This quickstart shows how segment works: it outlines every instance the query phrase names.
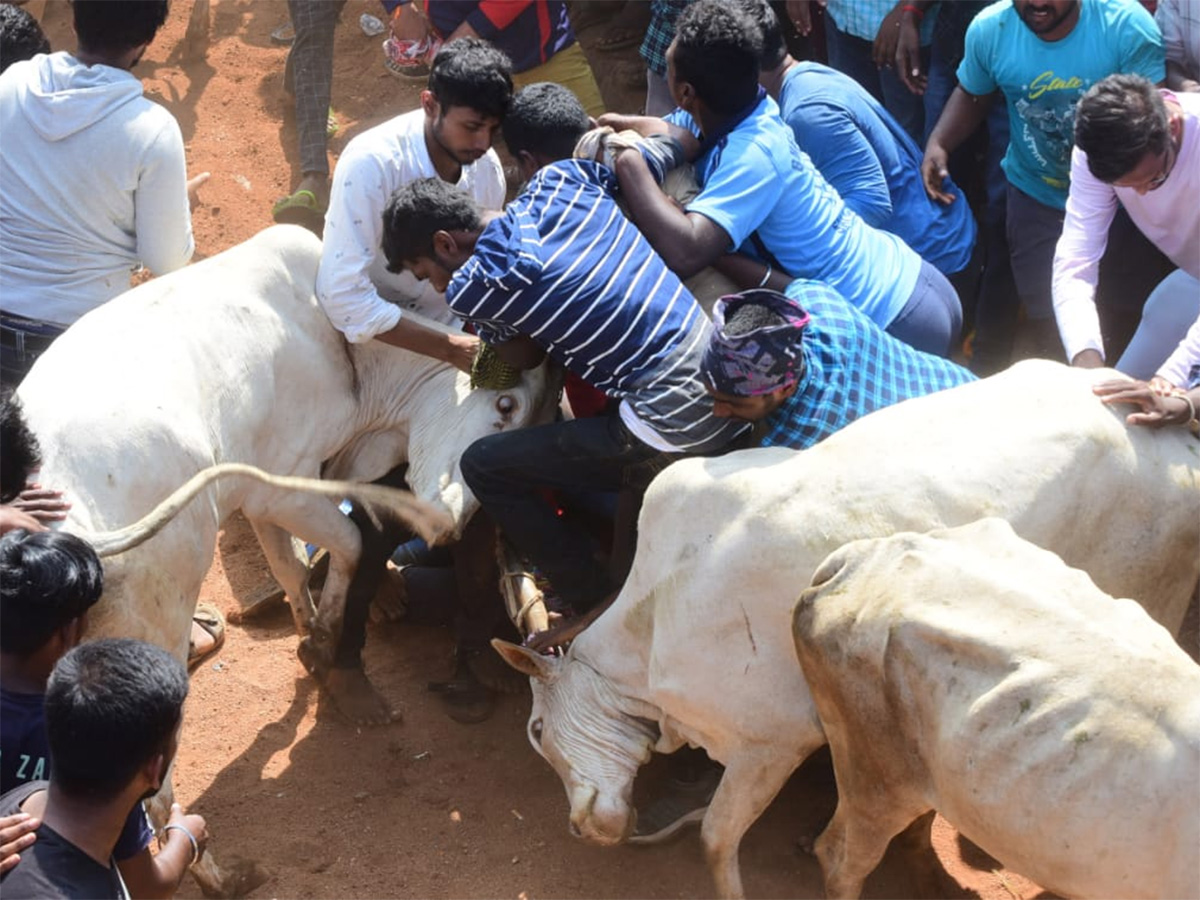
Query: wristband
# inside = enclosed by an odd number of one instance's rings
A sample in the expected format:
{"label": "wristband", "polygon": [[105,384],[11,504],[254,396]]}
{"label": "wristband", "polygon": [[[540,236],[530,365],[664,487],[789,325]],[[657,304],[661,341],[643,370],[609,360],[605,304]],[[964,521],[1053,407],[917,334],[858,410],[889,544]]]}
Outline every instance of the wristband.
{"label": "wristband", "polygon": [[901,7],[901,13],[910,13],[916,17],[918,23],[922,20],[925,14],[923,10],[916,6],[911,4],[906,4]]}
{"label": "wristband", "polygon": [[758,286],[759,289],[764,288],[773,273],[773,269],[770,263],[768,263],[766,272],[763,277]]}
{"label": "wristband", "polygon": [[164,835],[171,830],[178,830],[187,838],[190,843],[192,851],[192,858],[188,865],[191,866],[195,864],[199,858],[200,854],[199,846],[197,840],[185,826],[178,824],[169,824],[164,827],[163,831]]}

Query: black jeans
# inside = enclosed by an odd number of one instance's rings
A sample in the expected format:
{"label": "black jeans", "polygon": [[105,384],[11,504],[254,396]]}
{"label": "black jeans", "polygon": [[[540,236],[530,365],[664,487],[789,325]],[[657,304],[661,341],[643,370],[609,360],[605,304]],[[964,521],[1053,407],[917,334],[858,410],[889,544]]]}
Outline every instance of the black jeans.
{"label": "black jeans", "polygon": [[595,553],[589,535],[581,527],[558,516],[555,509],[537,491],[544,488],[578,491],[616,491],[627,486],[639,496],[657,473],[687,454],[662,452],[643,443],[614,414],[516,430],[483,438],[471,445],[460,460],[464,478],[484,508],[517,549],[545,573],[561,597],[580,611],[588,610],[616,588],[607,566]]}

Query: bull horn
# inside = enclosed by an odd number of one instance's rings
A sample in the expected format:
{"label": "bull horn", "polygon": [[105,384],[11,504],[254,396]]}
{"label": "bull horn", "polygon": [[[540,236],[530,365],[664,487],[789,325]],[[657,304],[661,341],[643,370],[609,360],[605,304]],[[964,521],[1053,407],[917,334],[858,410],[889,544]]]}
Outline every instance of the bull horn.
{"label": "bull horn", "polygon": [[100,558],[117,555],[138,546],[162,530],[191,500],[211,483],[228,476],[245,476],[273,487],[328,496],[335,499],[351,498],[383,507],[396,515],[413,527],[416,532],[431,543],[454,526],[448,515],[406,491],[374,484],[273,475],[251,465],[239,463],[224,463],[211,466],[199,472],[165,499],[153,510],[137,522],[119,529],[82,536],[87,538]]}

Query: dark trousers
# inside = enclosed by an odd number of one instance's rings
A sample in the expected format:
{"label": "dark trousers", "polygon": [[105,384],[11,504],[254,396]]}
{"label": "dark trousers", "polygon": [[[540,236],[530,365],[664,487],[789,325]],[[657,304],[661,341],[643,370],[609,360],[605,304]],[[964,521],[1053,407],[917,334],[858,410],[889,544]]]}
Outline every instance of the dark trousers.
{"label": "dark trousers", "polygon": [[466,450],[460,464],[465,480],[487,512],[521,554],[526,556],[547,576],[560,596],[580,612],[589,609],[618,587],[602,554],[597,552],[589,533],[580,525],[558,516],[556,510],[537,490],[544,488],[572,491],[617,491],[628,487],[638,498],[655,475],[685,454],[665,453],[638,441],[615,414],[551,424],[502,433],[479,439]]}

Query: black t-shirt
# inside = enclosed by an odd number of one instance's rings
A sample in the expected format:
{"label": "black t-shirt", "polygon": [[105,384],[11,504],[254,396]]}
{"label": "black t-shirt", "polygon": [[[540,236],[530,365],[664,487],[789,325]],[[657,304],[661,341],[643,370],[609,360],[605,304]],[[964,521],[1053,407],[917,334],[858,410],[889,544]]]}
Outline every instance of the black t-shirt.
{"label": "black t-shirt", "polygon": [[[100,864],[45,824],[36,830],[37,839],[31,847],[21,852],[21,859],[17,866],[0,877],[0,894],[7,900],[21,900],[39,898],[78,898],[82,900],[129,900],[114,860],[107,867]],[[34,793],[47,787],[47,781],[25,783],[0,797],[0,817],[21,812],[21,804]]]}

